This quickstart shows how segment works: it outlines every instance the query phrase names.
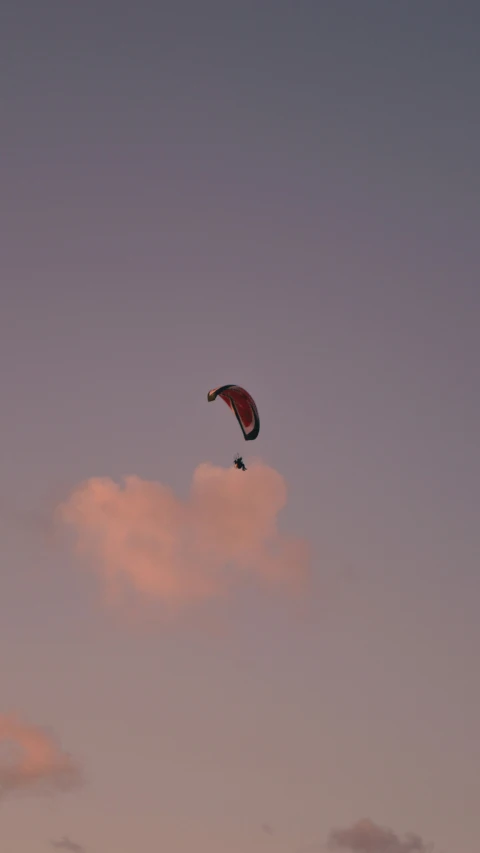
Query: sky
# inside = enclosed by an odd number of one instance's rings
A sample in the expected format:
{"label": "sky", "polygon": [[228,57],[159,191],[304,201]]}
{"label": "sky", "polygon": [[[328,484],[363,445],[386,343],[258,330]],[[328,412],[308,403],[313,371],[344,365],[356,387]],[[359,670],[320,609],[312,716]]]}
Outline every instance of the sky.
{"label": "sky", "polygon": [[[0,11],[0,389],[0,849],[8,853],[56,850],[74,853],[326,853],[477,853],[480,695],[479,547],[480,213],[479,9],[472,3],[437,0],[241,0],[115,1],[3,0]],[[248,446],[224,402],[207,403],[209,388],[235,382],[249,389],[260,410],[261,435]],[[246,473],[231,467],[236,452],[244,454]]]}

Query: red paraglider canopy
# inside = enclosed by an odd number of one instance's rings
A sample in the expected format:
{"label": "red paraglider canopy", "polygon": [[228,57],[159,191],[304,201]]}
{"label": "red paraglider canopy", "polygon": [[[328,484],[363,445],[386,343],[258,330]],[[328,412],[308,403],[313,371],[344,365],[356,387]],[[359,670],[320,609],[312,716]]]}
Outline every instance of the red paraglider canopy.
{"label": "red paraglider canopy", "polygon": [[236,416],[242,430],[244,437],[247,441],[256,439],[259,433],[260,423],[257,407],[251,395],[243,388],[237,385],[232,384],[217,387],[208,392],[208,401],[214,401],[218,396],[223,399]]}

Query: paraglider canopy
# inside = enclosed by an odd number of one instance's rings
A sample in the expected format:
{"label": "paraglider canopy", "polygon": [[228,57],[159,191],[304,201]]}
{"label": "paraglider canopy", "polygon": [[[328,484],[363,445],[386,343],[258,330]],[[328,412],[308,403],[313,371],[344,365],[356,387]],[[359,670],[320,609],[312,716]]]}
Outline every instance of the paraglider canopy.
{"label": "paraglider canopy", "polygon": [[217,387],[208,392],[208,401],[214,401],[217,397],[221,397],[235,414],[243,433],[245,440],[250,441],[256,439],[259,433],[260,423],[257,407],[251,395],[243,388],[237,385],[231,384]]}

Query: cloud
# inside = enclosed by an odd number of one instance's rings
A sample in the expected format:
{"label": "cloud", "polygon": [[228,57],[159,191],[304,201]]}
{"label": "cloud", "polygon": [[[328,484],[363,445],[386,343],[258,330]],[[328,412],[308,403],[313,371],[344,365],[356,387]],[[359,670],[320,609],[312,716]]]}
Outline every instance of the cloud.
{"label": "cloud", "polygon": [[85,848],[79,844],[73,841],[66,836],[58,841],[52,841],[51,843],[52,847],[60,850],[69,851],[69,853],[85,853]]}
{"label": "cloud", "polygon": [[41,793],[52,793],[71,790],[81,784],[82,776],[79,767],[72,757],[61,749],[48,734],[41,729],[23,722],[15,715],[0,715],[0,798],[10,794],[34,792]]}
{"label": "cloud", "polygon": [[309,567],[309,548],[304,540],[282,535],[277,528],[277,516],[287,502],[287,489],[283,477],[272,468],[257,462],[245,473],[204,463],[195,469],[188,498],[182,501],[165,485],[128,475],[120,485],[108,478],[92,478],[79,485],[56,510],[56,521],[74,531],[77,552],[92,559],[103,577],[109,598],[115,600],[128,591],[137,593],[146,600],[156,600],[172,607],[225,595],[248,576],[270,584],[282,584],[299,590],[307,578]]}
{"label": "cloud", "polygon": [[333,850],[344,850],[353,853],[431,853],[432,847],[426,844],[420,836],[413,834],[406,835],[403,840],[390,829],[378,825],[366,818],[357,822],[347,829],[336,829],[331,832],[328,841],[329,848]]}

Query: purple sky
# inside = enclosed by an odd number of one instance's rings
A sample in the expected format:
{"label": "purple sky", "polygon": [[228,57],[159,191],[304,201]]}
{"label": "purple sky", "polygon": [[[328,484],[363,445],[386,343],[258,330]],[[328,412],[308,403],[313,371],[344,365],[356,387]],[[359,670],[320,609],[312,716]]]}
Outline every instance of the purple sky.
{"label": "purple sky", "polygon": [[[442,853],[475,853],[479,848],[480,688],[479,551],[480,210],[479,11],[472,2],[357,0],[180,0],[169,2],[3,0],[0,11],[0,348],[2,477],[0,487],[0,715],[14,711],[34,726],[46,727],[85,769],[86,787],[53,797],[10,797],[0,804],[0,849],[8,853],[48,850],[51,839],[71,838],[89,853],[294,853],[311,845],[323,853],[329,833],[366,817],[399,835],[415,831]],[[286,479],[289,500],[280,525],[312,545],[312,581],[306,608],[253,592],[207,606],[210,630],[201,614],[147,627],[129,625],[104,600],[100,582],[63,543],[42,534],[56,505],[86,478],[136,476],[168,485],[183,500],[199,463],[229,466],[236,451],[259,457]],[[224,403],[207,404],[208,389],[229,381],[246,386],[259,404],[262,429],[254,448],[246,445]]]}

